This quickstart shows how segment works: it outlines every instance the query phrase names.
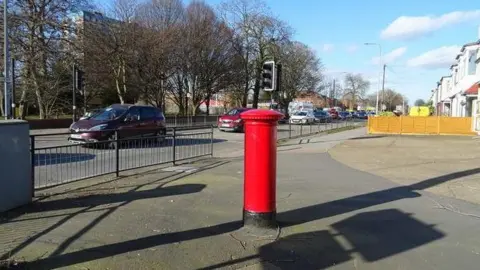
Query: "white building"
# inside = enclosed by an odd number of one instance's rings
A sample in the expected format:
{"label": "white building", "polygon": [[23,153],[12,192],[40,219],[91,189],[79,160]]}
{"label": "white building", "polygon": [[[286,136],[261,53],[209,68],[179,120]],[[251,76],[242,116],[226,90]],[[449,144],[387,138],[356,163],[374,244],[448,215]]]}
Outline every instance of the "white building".
{"label": "white building", "polygon": [[476,108],[476,103],[478,92],[478,83],[480,80],[480,39],[478,41],[466,44],[462,48],[456,58],[456,63],[450,67],[450,75],[442,77],[437,84],[437,88],[433,90],[432,100],[436,106],[437,115],[445,115],[455,117],[466,117],[473,116]]}

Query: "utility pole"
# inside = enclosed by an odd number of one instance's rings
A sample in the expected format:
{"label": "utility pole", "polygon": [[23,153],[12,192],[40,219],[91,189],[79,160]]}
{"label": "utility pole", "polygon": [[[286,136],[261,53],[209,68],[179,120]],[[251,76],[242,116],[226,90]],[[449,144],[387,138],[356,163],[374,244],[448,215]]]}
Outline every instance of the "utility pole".
{"label": "utility pole", "polygon": [[383,107],[385,104],[385,76],[386,64],[383,65],[383,66],[382,87],[382,111],[384,111]]}
{"label": "utility pole", "polygon": [[4,17],[3,23],[4,37],[4,101],[5,119],[8,119],[10,115],[11,105],[11,103],[10,98],[11,94],[9,90],[9,84],[10,76],[9,72],[10,66],[9,48],[8,29],[8,25],[7,10],[8,2],[7,0],[3,0],[3,4],[4,11],[3,15]]}
{"label": "utility pole", "polygon": [[337,106],[336,93],[336,79],[333,79],[333,86],[332,97],[334,102],[334,106]]}

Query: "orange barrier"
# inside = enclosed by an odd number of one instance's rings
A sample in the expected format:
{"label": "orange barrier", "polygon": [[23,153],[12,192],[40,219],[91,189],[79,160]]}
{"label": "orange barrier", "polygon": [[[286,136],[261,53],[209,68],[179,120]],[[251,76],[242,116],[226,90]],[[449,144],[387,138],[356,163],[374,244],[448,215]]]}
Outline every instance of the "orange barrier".
{"label": "orange barrier", "polygon": [[476,135],[478,134],[472,131],[472,117],[454,117],[436,116],[422,117],[402,116],[398,117],[392,116],[379,116],[377,117],[369,117],[368,122],[368,133],[373,134],[407,134],[430,135]]}

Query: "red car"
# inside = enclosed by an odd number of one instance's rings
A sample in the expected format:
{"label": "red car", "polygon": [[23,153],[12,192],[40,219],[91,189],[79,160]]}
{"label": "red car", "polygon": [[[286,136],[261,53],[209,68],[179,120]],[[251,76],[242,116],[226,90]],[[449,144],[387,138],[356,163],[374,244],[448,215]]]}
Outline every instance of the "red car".
{"label": "red car", "polygon": [[332,109],[327,112],[331,115],[332,119],[337,119],[339,118],[339,114],[338,113],[335,109]]}
{"label": "red car", "polygon": [[246,111],[251,110],[251,108],[235,108],[218,118],[218,129],[222,131],[228,131],[243,132],[244,125],[243,121],[240,117],[240,114]]}

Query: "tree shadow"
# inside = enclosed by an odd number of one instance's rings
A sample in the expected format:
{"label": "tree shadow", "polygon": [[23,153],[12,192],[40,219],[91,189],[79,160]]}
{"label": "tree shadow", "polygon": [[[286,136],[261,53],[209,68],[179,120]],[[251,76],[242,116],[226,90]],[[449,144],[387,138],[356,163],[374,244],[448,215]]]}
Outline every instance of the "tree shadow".
{"label": "tree shadow", "polygon": [[66,198],[55,200],[42,201],[32,205],[31,211],[36,212],[63,210],[72,208],[93,207],[102,205],[106,205],[128,201],[134,201],[144,199],[164,197],[178,195],[182,195],[200,192],[206,187],[206,185],[200,184],[182,184],[184,185],[179,185],[164,187],[160,187],[152,189],[131,192],[131,191],[120,193],[100,194],[88,195],[76,198]]}
{"label": "tree shadow", "polygon": [[[411,249],[443,237],[442,233],[434,230],[432,226],[428,226],[397,210],[385,210],[367,213],[361,213],[331,226],[347,239],[366,260],[378,260],[406,250]],[[415,190],[422,190],[463,176],[475,174],[480,172],[479,168],[428,179],[420,183],[409,186],[397,187],[359,195],[279,213],[278,218],[281,227],[289,227],[370,207],[408,198],[416,198],[422,195]],[[134,251],[172,243],[229,233],[241,227],[241,221],[232,221],[223,224],[184,231],[155,235],[122,242],[87,248],[65,254],[56,254],[47,258],[25,263],[21,267],[32,269],[59,268]],[[306,268],[300,268],[296,267],[291,269],[308,269],[308,265],[317,265],[316,270],[335,261],[340,262],[350,259],[349,255],[343,254],[324,231],[305,235],[313,238],[317,244],[321,240],[325,245],[319,247],[320,251],[330,248],[338,250],[331,258],[321,258],[312,257],[314,261],[307,261]],[[270,259],[275,250],[287,246],[289,237],[284,237],[259,251],[259,255]],[[371,251],[377,248],[372,243],[377,236],[382,238],[381,244],[391,246],[380,251]],[[205,268],[209,269],[215,269],[232,265],[243,259]],[[311,250],[300,245],[298,253],[305,253],[308,258]],[[379,228],[382,224],[378,220],[388,222],[393,229],[385,228]],[[397,245],[395,241],[403,238],[405,239]],[[401,228],[402,224],[406,228]]]}
{"label": "tree shadow", "polygon": [[120,203],[119,205],[107,208],[105,212],[91,222],[79,232],[68,238],[67,243],[62,243],[54,254],[60,254],[59,250],[64,250],[71,243],[80,237],[106,217],[119,208],[133,201],[144,199],[163,197],[201,192],[206,186],[202,184],[184,184],[175,186],[161,187],[153,189],[137,191],[142,186],[139,186],[134,190],[128,192],[85,196],[78,198],[68,198],[56,200],[37,202],[30,206],[27,211],[36,212],[62,210],[72,208],[81,208],[81,209],[64,217],[58,222],[32,237],[28,239],[6,254],[2,255],[1,259],[8,259],[9,254],[14,254],[21,250],[36,239],[48,233],[77,215],[93,210],[96,206]]}
{"label": "tree shadow", "polygon": [[39,166],[56,165],[60,164],[69,163],[81,162],[91,160],[97,156],[93,154],[79,153],[42,153],[40,154],[35,154],[34,159],[34,166]]}

